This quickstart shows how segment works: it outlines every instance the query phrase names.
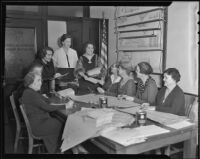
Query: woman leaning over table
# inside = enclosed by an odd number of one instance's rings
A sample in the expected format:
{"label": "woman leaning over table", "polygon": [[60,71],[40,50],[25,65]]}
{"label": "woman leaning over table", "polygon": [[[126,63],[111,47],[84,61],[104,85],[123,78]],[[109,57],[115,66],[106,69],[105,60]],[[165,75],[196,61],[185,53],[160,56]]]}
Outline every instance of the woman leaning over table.
{"label": "woman leaning over table", "polygon": [[132,97],[136,95],[136,87],[134,79],[129,75],[131,71],[132,70],[125,67],[124,66],[122,62],[120,62],[119,67],[119,74],[121,77],[122,78],[119,84],[119,86],[117,92],[118,96],[121,96],[119,97],[126,95],[124,96],[128,96]]}
{"label": "woman leaning over table", "polygon": [[30,72],[25,76],[24,80],[24,84],[26,88],[23,93],[22,98],[22,102],[25,106],[25,110],[27,114],[33,134],[42,138],[47,149],[48,153],[56,153],[58,152],[58,148],[61,141],[60,136],[62,132],[62,123],[56,119],[51,117],[49,114],[49,112],[61,109],[68,109],[73,107],[73,101],[70,101],[64,105],[50,105],[48,99],[43,96],[38,92],[40,89],[42,84],[42,80],[40,75],[33,73],[35,72]]}
{"label": "woman leaning over table", "polygon": [[137,64],[135,71],[137,75],[138,81],[137,87],[137,91],[135,97],[131,97],[125,96],[126,99],[141,104],[145,103],[149,103],[151,105],[155,105],[155,100],[157,93],[157,88],[155,80],[149,75],[153,72],[153,70],[150,64],[146,62],[139,62],[141,63]]}
{"label": "woman leaning over table", "polygon": [[121,77],[119,75],[119,69],[118,71],[119,65],[115,63],[111,65],[109,70],[108,73],[107,77],[105,78],[105,82],[103,86],[102,87],[98,87],[97,89],[99,93],[107,95],[116,96],[117,94],[118,87],[119,85],[120,80],[121,82]]}
{"label": "woman leaning over table", "polygon": [[178,115],[185,115],[185,101],[184,94],[182,90],[177,84],[180,80],[180,76],[181,78],[179,71],[175,68],[168,68],[168,69],[164,71],[164,78],[163,76],[164,85],[158,93],[156,99],[156,110],[159,111],[170,113]]}

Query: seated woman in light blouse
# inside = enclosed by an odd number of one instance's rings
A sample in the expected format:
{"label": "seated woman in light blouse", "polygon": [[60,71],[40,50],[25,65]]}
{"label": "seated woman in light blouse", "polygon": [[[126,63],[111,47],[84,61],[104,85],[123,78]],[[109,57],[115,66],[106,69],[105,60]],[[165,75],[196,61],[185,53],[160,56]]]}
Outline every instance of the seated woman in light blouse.
{"label": "seated woman in light blouse", "polygon": [[105,78],[105,82],[103,86],[102,87],[98,87],[97,89],[99,93],[107,95],[116,96],[117,94],[118,87],[119,85],[120,80],[121,82],[121,77],[119,75],[119,69],[118,71],[119,65],[115,63],[114,64],[110,66],[109,72],[106,79]]}
{"label": "seated woman in light blouse", "polygon": [[180,80],[180,76],[181,78],[179,71],[175,68],[168,68],[168,69],[164,71],[164,75],[163,79],[164,83],[164,87],[161,88],[157,95],[156,100],[156,110],[159,111],[170,113],[178,115],[185,115],[185,99],[183,91],[177,84]]}
{"label": "seated woman in light blouse", "polygon": [[155,100],[157,93],[157,88],[155,80],[149,75],[153,72],[153,70],[150,64],[146,62],[139,62],[141,63],[137,64],[135,72],[136,72],[137,76],[138,83],[137,86],[137,91],[135,96],[134,97],[124,96],[127,100],[136,102],[137,103],[141,104],[145,103],[149,103],[151,105],[155,105]]}
{"label": "seated woman in light blouse", "polygon": [[117,94],[120,98],[121,97],[125,95],[126,96],[134,97],[136,94],[136,87],[134,79],[129,75],[131,71],[132,70],[127,68],[122,64],[124,63],[120,62],[119,67],[119,74],[121,77],[122,78],[120,82],[118,87]]}

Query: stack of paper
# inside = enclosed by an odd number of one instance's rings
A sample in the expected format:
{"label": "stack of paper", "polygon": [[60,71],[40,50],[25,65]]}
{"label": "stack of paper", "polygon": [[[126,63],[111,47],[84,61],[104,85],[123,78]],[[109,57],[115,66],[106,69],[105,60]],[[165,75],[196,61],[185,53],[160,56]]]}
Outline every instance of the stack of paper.
{"label": "stack of paper", "polygon": [[112,122],[112,118],[114,114],[114,111],[110,109],[95,109],[92,111],[88,112],[88,116],[95,119],[96,121],[96,127],[98,127],[108,123],[111,123]]}
{"label": "stack of paper", "polygon": [[182,121],[187,120],[189,119],[184,116],[179,116],[174,114],[161,112],[157,111],[146,110],[147,114],[147,118],[148,118],[152,120],[160,123],[166,125],[172,124]]}
{"label": "stack of paper", "polygon": [[120,128],[116,129],[106,132],[101,135],[102,136],[118,143],[122,145],[126,146],[137,143],[142,142],[144,142],[146,138],[151,136],[161,134],[170,132],[169,130],[165,129],[162,128],[155,125],[150,125],[148,126],[144,126],[131,129],[130,128],[126,128],[122,129]]}
{"label": "stack of paper", "polygon": [[66,89],[56,92],[59,94],[59,95],[64,97],[69,96],[74,96],[75,94],[74,90],[70,88]]}

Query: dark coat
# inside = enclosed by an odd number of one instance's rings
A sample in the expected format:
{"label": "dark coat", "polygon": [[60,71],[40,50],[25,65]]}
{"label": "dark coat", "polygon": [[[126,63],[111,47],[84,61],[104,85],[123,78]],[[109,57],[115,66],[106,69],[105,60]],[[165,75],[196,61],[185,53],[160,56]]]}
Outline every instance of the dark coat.
{"label": "dark coat", "polygon": [[105,85],[104,83],[103,88],[105,91],[105,95],[116,96],[118,95],[118,90],[120,82],[121,81],[113,83],[112,84],[111,76],[109,76],[106,80]]}
{"label": "dark coat", "polygon": [[44,93],[46,93],[44,94],[49,93],[50,89],[50,80],[51,82],[50,78],[53,78],[55,73],[55,70],[54,65],[52,60],[46,64],[41,60],[40,59],[36,59],[33,64],[34,66],[34,64],[38,64],[38,63],[42,65],[43,65],[42,77],[43,83],[42,81],[41,91],[42,95]]}
{"label": "dark coat", "polygon": [[55,152],[57,148],[62,127],[62,123],[56,119],[51,117],[48,113],[59,109],[65,109],[65,105],[50,105],[48,104],[48,100],[39,93],[30,88],[26,88],[22,96],[22,103],[24,104],[26,113],[29,120],[32,131],[35,136],[38,136],[43,138],[45,145],[49,153],[55,153]]}
{"label": "dark coat", "polygon": [[185,101],[184,94],[181,88],[177,85],[169,94],[166,98],[164,102],[163,102],[166,89],[166,87],[162,87],[160,91],[158,93],[156,99],[156,110],[159,111],[170,113],[178,115],[185,115]]}

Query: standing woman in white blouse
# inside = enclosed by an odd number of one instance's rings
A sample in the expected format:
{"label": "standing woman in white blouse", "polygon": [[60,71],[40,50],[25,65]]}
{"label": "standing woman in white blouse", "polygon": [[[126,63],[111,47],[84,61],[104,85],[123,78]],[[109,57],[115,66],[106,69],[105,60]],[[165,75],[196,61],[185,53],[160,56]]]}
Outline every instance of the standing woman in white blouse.
{"label": "standing woman in white blouse", "polygon": [[67,34],[63,34],[60,38],[60,42],[62,47],[55,51],[55,52],[52,58],[53,58],[54,66],[57,68],[75,68],[78,60],[78,58],[76,50],[75,50],[71,48],[70,48],[72,40],[72,37],[71,36]]}

